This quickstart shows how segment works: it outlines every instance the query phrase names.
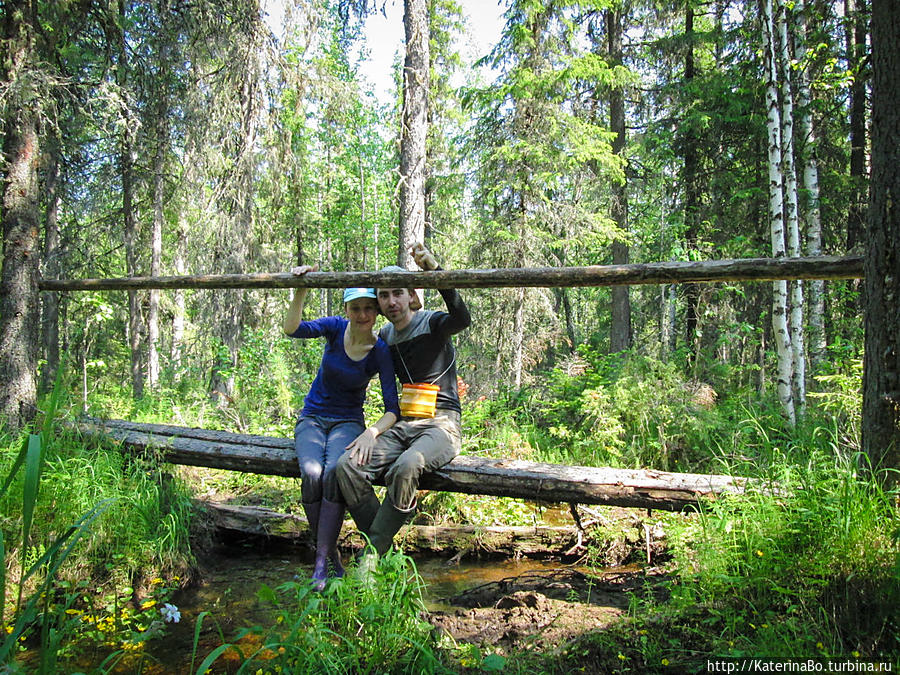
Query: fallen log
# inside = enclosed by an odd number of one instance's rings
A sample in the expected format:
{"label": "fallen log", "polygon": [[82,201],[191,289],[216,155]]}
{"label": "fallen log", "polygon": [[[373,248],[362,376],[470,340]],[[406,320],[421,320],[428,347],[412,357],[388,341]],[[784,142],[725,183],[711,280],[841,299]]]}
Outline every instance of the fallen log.
{"label": "fallen log", "polygon": [[[725,493],[742,494],[750,479],[721,475],[678,473],[650,470],[634,470],[603,467],[574,466],[462,455],[437,471],[424,474],[419,481],[421,489],[518,498],[535,501],[605,505],[677,511],[696,504],[703,498],[712,498]],[[287,439],[173,426],[87,418],[73,425],[85,435],[120,443],[124,449],[133,452],[157,452],[162,459],[171,463],[291,477],[300,477],[291,439]]]}
{"label": "fallen log", "polygon": [[863,257],[818,256],[805,258],[763,258],[702,261],[667,261],[654,263],[560,267],[447,270],[396,272],[313,272],[300,276],[287,273],[210,274],[183,276],[76,279],[39,279],[38,286],[41,291],[160,289],[293,288],[394,287],[399,286],[429,288],[563,287],[663,284],[697,282],[753,282],[789,279],[850,279],[864,277]]}
{"label": "fallen log", "polygon": [[[547,554],[563,554],[578,539],[575,526],[438,526],[412,524],[402,528],[403,550],[407,553],[460,554],[484,554],[509,556]],[[282,513],[256,506],[224,504],[200,499],[199,504],[209,515],[217,528],[239,533],[291,541],[314,547],[315,542],[311,540],[306,519],[300,515]],[[341,531],[340,544],[342,548],[362,548],[364,540],[349,520]]]}

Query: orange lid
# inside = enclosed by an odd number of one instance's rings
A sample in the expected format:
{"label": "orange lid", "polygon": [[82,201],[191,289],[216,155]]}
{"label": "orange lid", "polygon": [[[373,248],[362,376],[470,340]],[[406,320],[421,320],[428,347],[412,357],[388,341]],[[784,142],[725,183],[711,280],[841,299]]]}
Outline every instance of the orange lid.
{"label": "orange lid", "polygon": [[440,387],[436,385],[424,383],[409,383],[401,385],[405,388],[412,388],[430,391],[439,391]]}

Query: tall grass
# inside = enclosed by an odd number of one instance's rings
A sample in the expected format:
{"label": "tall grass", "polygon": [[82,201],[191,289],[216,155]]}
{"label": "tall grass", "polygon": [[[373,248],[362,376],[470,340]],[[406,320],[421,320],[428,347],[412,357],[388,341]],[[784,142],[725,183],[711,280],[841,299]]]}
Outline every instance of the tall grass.
{"label": "tall grass", "polygon": [[[37,673],[56,673],[58,650],[66,633],[65,615],[51,611],[53,588],[59,570],[92,523],[109,504],[105,501],[94,505],[59,534],[43,541],[36,535],[35,526],[45,462],[46,439],[51,433],[60,391],[59,382],[48,400],[44,429],[40,434],[24,433],[19,451],[14,455],[0,491],[0,502],[13,501],[20,505],[20,525],[18,532],[8,531],[14,535],[11,539],[0,529],[0,641],[0,664],[6,670],[15,671],[12,660],[27,631],[34,630],[38,633],[41,648]],[[19,558],[18,577],[12,581],[16,588],[16,602],[7,604],[7,588],[9,584],[6,541],[15,544],[9,555]],[[30,583],[33,593],[26,593]],[[18,491],[14,487],[21,487],[21,500]],[[12,508],[3,513],[15,513]]]}
{"label": "tall grass", "polygon": [[718,458],[723,470],[756,477],[760,482],[745,494],[728,496],[704,503],[694,517],[670,519],[667,533],[673,564],[667,582],[634,597],[631,619],[609,630],[586,636],[568,649],[560,664],[541,664],[549,672],[567,672],[570,665],[590,660],[600,672],[650,672],[701,671],[710,656],[873,658],[900,666],[900,514],[896,508],[898,493],[883,489],[881,479],[865,469],[865,458],[841,445],[843,430],[824,417],[811,416],[793,437],[783,437],[779,422],[747,408],[743,436],[755,428],[754,443],[747,453]]}
{"label": "tall grass", "polygon": [[[363,675],[367,673],[425,674],[450,672],[438,656],[440,652],[430,624],[423,619],[425,611],[421,595],[422,582],[411,559],[401,553],[392,552],[382,557],[374,576],[363,579],[351,568],[347,576],[330,582],[324,593],[314,592],[309,582],[289,582],[275,589],[264,587],[259,592],[260,599],[275,606],[277,618],[268,629],[256,628],[241,631],[236,642],[220,646],[201,663],[196,672],[201,673],[229,648],[241,653],[242,663],[236,673],[276,672],[333,675]],[[240,640],[255,635],[261,638],[261,645],[246,657],[239,650],[247,650]],[[248,644],[259,644],[259,640],[252,640]]]}
{"label": "tall grass", "polygon": [[674,537],[679,583],[672,588],[678,603],[727,609],[729,620],[723,628],[721,647],[734,643],[733,649],[757,655],[815,655],[860,653],[875,656],[900,653],[900,521],[894,504],[897,495],[883,490],[874,476],[857,473],[858,456],[844,457],[812,447],[803,458],[784,456],[780,464],[770,464],[767,473],[778,478],[771,488],[706,504],[697,521],[680,529]]}
{"label": "tall grass", "polygon": [[[44,418],[40,433],[25,433],[23,437],[0,448],[0,476],[5,476],[0,490],[0,630],[0,670],[17,671],[14,659],[24,644],[37,649],[40,663],[28,667],[42,673],[56,673],[64,646],[77,642],[80,635],[93,627],[81,620],[83,605],[93,603],[85,593],[85,579],[96,589],[103,587],[129,588],[145,575],[186,570],[191,562],[189,531],[191,521],[190,502],[186,492],[172,479],[166,477],[155,460],[124,457],[119,450],[84,442],[78,435],[57,426],[56,413],[60,400],[60,384],[43,404]],[[136,599],[132,588],[124,602]]]}

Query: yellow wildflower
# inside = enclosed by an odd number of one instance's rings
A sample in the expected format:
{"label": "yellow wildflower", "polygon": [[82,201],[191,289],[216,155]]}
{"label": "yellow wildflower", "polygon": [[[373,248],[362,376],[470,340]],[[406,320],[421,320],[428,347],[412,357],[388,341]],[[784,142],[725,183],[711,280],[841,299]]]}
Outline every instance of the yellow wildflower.
{"label": "yellow wildflower", "polygon": [[661,660],[661,664],[664,666],[668,666],[670,662],[669,661],[666,657]]}
{"label": "yellow wildflower", "polygon": [[626,656],[624,655],[620,652],[619,654],[618,652],[617,658],[622,661],[624,661],[626,660]]}
{"label": "yellow wildflower", "polygon": [[155,606],[156,605],[156,601],[151,599],[148,599],[143,602],[140,606],[143,610],[149,609]]}
{"label": "yellow wildflower", "polygon": [[6,629],[7,634],[11,634],[12,633],[14,629],[13,626],[7,626]]}

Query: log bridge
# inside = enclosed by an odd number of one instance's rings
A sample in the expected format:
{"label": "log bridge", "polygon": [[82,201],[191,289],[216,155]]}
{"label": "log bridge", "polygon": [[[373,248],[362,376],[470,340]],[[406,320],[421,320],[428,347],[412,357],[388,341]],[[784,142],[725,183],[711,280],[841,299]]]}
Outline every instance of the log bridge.
{"label": "log bridge", "polygon": [[[437,471],[424,474],[420,481],[420,489],[480,495],[502,496],[554,503],[588,504],[678,511],[723,494],[741,494],[752,480],[730,476],[566,465],[461,455]],[[73,424],[83,435],[119,443],[123,450],[140,453],[157,452],[164,461],[179,464],[290,477],[300,476],[291,439],[184,427],[92,418],[84,418]]]}

